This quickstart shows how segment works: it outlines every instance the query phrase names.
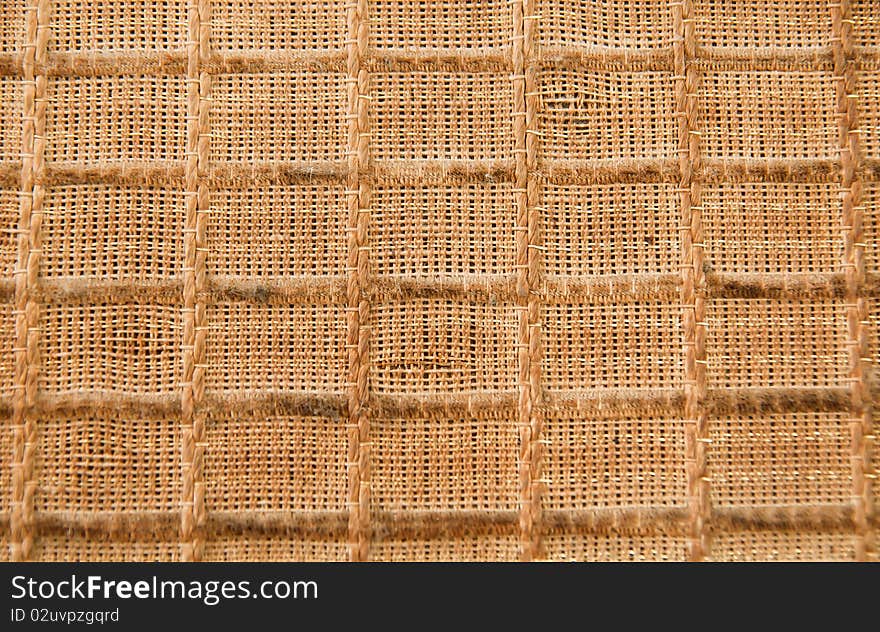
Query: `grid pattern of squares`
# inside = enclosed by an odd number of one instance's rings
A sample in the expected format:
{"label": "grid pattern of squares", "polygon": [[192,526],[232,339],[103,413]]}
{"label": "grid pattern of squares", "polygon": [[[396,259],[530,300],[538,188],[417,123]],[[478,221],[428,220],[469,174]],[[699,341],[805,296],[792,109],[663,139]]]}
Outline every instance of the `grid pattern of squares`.
{"label": "grid pattern of squares", "polygon": [[[880,273],[874,248],[880,200],[880,14],[871,0],[758,3],[753,0],[514,0],[159,0],[9,0],[0,7],[0,261],[5,280],[0,327],[0,371],[8,429],[0,434],[0,500],[6,520],[0,558],[111,560],[434,560],[683,560],[695,557],[694,540],[711,531],[706,556],[717,560],[861,559],[875,555],[874,518],[852,503],[879,464],[852,465],[869,444],[849,396],[870,374],[853,368],[853,300],[869,300],[877,282],[853,282],[845,262],[864,255],[869,280]],[[701,443],[708,469],[703,482],[692,480],[694,406],[709,422]],[[695,249],[701,250],[706,287],[686,300],[677,292]],[[855,186],[841,177],[841,135],[862,151]],[[690,401],[693,374],[688,344],[705,348],[705,393]],[[841,85],[858,93],[859,127],[842,129]],[[180,543],[180,503],[194,509],[189,542]],[[689,339],[688,312],[702,299],[706,313]],[[840,231],[859,186],[856,229]],[[709,521],[696,519],[701,489],[708,493]],[[364,408],[352,436],[352,405]]]}

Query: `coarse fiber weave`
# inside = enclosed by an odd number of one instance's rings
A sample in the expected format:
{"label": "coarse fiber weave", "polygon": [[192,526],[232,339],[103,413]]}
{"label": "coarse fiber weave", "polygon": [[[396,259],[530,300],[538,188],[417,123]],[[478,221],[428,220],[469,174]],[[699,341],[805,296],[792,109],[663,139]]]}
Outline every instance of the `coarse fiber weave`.
{"label": "coarse fiber weave", "polygon": [[880,1],[863,0],[0,0],[0,216],[2,243],[0,498],[4,558],[21,560],[876,560],[878,522],[871,493],[880,465],[872,423],[872,370],[879,353],[872,322],[880,293]]}

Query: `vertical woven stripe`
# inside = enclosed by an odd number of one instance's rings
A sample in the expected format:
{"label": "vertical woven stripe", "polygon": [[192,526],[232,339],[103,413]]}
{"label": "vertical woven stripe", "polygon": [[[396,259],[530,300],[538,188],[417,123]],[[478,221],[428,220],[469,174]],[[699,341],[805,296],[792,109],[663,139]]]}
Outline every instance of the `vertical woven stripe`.
{"label": "vertical woven stripe", "polygon": [[538,20],[533,0],[512,2],[513,24],[513,106],[515,153],[514,193],[516,201],[516,286],[518,321],[518,423],[520,430],[519,476],[520,480],[520,551],[522,561],[543,557],[541,533],[542,447],[541,441],[542,415],[539,407],[541,388],[540,255],[542,246],[540,228],[540,189],[536,173],[539,133],[537,126],[538,93],[537,86],[538,64],[534,61]]}
{"label": "vertical woven stripe", "polygon": [[841,0],[836,4],[830,4],[832,20],[832,45],[834,65],[834,81],[836,86],[841,184],[840,195],[842,208],[841,231],[843,238],[843,255],[842,268],[846,286],[847,340],[851,402],[850,409],[854,517],[856,536],[855,558],[860,561],[871,559],[875,554],[871,524],[872,506],[870,441],[872,437],[872,411],[869,381],[872,361],[869,352],[869,320],[867,300],[863,293],[865,278],[865,263],[864,208],[861,199],[859,140],[859,115],[857,85],[857,55],[854,45],[853,19],[850,0]]}
{"label": "vertical woven stripe", "polygon": [[207,244],[206,231],[210,204],[209,189],[205,179],[208,164],[210,147],[209,109],[212,77],[201,66],[209,57],[211,8],[209,0],[193,0],[189,7],[189,36],[187,46],[187,138],[185,175],[186,197],[186,214],[184,231],[183,344],[182,419],[182,453],[183,479],[181,509],[181,558],[185,561],[200,561],[204,547],[204,528],[206,521],[204,467],[206,410],[202,406],[205,388],[207,323],[204,296],[206,277]]}
{"label": "vertical woven stripe", "polygon": [[38,282],[42,239],[41,228],[43,213],[46,136],[47,78],[45,73],[51,4],[50,0],[33,0],[26,9],[26,37],[22,66],[24,95],[18,257],[15,273],[15,354],[13,407],[12,504],[10,518],[12,557],[16,562],[31,558],[35,537],[34,497],[37,487],[35,472],[35,456],[37,448],[37,420],[33,410],[36,397],[39,360],[39,304],[34,294]]}
{"label": "vertical woven stripe", "polygon": [[361,178],[361,172],[369,167],[370,128],[369,123],[369,73],[363,62],[368,47],[368,29],[367,0],[359,0],[348,5],[347,72],[348,101],[347,198],[348,202],[347,315],[347,347],[349,364],[347,384],[348,402],[348,421],[349,539],[350,561],[366,561],[369,557],[370,525],[370,423],[368,412],[370,352],[369,256],[370,186],[368,180]]}
{"label": "vertical woven stripe", "polygon": [[692,0],[670,3],[673,12],[676,115],[678,119],[679,191],[681,210],[681,296],[685,378],[686,459],[689,512],[690,560],[697,561],[704,559],[710,551],[707,524],[710,517],[710,493],[707,472],[708,416],[706,405],[706,282],[704,267],[700,171],[701,167],[698,94],[700,74],[694,62],[696,55],[696,29]]}

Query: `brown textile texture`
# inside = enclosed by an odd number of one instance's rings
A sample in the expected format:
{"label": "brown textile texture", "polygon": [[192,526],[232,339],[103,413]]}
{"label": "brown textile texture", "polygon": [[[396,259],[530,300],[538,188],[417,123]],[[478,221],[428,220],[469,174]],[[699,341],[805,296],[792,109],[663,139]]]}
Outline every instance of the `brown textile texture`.
{"label": "brown textile texture", "polygon": [[880,2],[872,0],[0,0],[0,388],[0,496],[3,560],[877,560],[878,518],[873,499],[880,462],[874,426],[875,320],[880,284]]}

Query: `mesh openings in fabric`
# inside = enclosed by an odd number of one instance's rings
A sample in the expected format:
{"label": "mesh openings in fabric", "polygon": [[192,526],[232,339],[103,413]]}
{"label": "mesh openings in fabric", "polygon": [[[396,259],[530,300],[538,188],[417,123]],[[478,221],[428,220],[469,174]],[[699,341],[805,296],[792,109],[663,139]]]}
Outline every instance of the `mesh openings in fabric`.
{"label": "mesh openings in fabric", "polygon": [[880,133],[880,10],[873,0],[757,2],[753,0],[156,0],[7,0],[0,7],[0,260],[4,276],[0,321],[2,559],[50,560],[870,560],[878,556],[872,483],[880,466],[873,444],[872,365],[879,360],[873,323],[877,302]]}

